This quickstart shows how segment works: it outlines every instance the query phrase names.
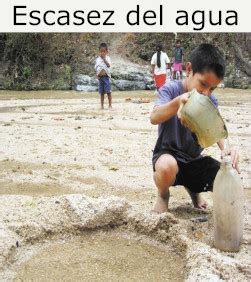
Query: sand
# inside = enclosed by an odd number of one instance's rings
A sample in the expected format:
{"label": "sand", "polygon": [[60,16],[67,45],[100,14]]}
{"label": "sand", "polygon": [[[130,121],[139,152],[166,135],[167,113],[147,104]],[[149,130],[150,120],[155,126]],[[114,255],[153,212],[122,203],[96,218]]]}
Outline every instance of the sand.
{"label": "sand", "polygon": [[[241,177],[246,191],[245,224],[244,241],[240,252],[236,254],[220,252],[212,247],[212,198],[210,193],[203,195],[209,203],[209,210],[200,211],[193,208],[190,200],[183,187],[171,188],[170,211],[162,215],[154,215],[150,213],[157,192],[152,180],[151,154],[157,137],[157,127],[150,124],[149,115],[153,105],[154,96],[152,92],[142,92],[114,93],[114,111],[105,110],[100,112],[98,95],[72,92],[0,92],[0,141],[2,145],[0,149],[0,240],[0,279],[28,278],[22,268],[48,257],[49,248],[57,248],[66,239],[66,251],[72,243],[77,249],[81,237],[89,239],[85,232],[97,232],[97,230],[110,230],[106,235],[113,241],[117,234],[128,234],[128,240],[142,236],[153,244],[162,244],[161,248],[171,248],[171,252],[184,259],[184,272],[182,277],[176,278],[189,280],[200,279],[230,279],[248,282],[250,278],[251,237],[250,214],[251,185],[250,180],[250,138],[251,134],[250,121],[250,91],[226,89],[218,91],[220,110],[227,124],[231,145],[238,145],[241,155]],[[123,101],[128,96],[135,98],[146,97],[151,98],[151,103],[141,104]],[[213,146],[205,152],[219,160],[220,155],[217,147]],[[151,272],[162,281],[163,277],[156,276],[161,268],[155,263]],[[176,270],[178,262],[174,259],[169,262]],[[156,249],[156,255],[152,257],[157,261],[159,254]],[[134,275],[139,279],[140,271]],[[97,269],[97,278],[99,274],[100,265]],[[133,254],[128,261],[133,262]],[[112,278],[115,272],[108,274]]]}

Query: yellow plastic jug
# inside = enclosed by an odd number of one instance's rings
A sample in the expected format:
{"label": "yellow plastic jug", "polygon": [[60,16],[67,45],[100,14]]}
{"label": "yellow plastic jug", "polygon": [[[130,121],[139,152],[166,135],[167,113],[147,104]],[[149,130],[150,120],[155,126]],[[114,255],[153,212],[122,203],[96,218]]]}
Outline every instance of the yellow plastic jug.
{"label": "yellow plastic jug", "polygon": [[186,125],[192,132],[194,132],[201,147],[204,148],[208,147],[219,141],[220,139],[229,137],[226,126],[218,110],[207,96],[200,94],[194,89],[190,94],[189,98],[185,105],[181,108],[180,114]]}

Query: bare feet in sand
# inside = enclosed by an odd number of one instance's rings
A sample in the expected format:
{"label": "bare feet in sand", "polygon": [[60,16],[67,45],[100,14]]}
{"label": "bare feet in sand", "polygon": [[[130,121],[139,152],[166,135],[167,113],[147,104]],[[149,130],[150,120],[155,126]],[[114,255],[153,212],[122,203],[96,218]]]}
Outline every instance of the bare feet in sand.
{"label": "bare feet in sand", "polygon": [[206,201],[201,197],[200,193],[196,193],[192,192],[187,188],[186,189],[192,200],[194,207],[200,209],[206,209],[208,205]]}
{"label": "bare feet in sand", "polygon": [[[168,205],[170,194],[169,190],[165,197],[163,197],[159,194],[158,194],[156,202],[152,211],[154,213],[160,214],[168,211]],[[201,197],[200,193],[195,193],[186,188],[186,189],[190,196],[192,200],[194,207],[200,209],[206,209],[207,207],[208,206],[206,201]]]}
{"label": "bare feet in sand", "polygon": [[167,212],[168,210],[168,205],[170,194],[169,190],[165,197],[160,196],[160,194],[158,194],[157,199],[157,200],[152,211],[152,212],[160,214],[161,213]]}

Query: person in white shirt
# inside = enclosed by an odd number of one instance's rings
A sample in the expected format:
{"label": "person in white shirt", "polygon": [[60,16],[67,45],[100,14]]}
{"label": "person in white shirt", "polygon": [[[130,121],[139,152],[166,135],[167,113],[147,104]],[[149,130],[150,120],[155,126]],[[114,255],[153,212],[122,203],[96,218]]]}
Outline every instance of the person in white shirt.
{"label": "person in white shirt", "polygon": [[158,44],[156,47],[156,51],[157,51],[152,57],[151,62],[153,78],[157,89],[158,89],[165,84],[167,77],[167,69],[171,68],[170,67],[170,61],[166,53],[161,50],[163,49],[161,44]]}
{"label": "person in white shirt", "polygon": [[112,107],[111,85],[110,76],[111,78],[110,66],[111,68],[111,61],[109,56],[108,55],[108,48],[106,43],[101,43],[99,47],[99,53],[100,53],[96,60],[95,67],[96,73],[99,80],[99,92],[101,100],[101,109],[104,109],[104,95],[107,94],[109,103],[109,109],[113,108]]}

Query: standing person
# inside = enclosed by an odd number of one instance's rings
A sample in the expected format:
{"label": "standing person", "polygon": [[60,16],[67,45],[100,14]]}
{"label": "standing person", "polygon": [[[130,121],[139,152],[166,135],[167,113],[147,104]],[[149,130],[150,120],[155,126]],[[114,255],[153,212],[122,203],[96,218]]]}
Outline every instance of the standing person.
{"label": "standing person", "polygon": [[[169,190],[170,186],[183,185],[189,193],[193,203],[196,208],[205,209],[207,205],[200,195],[201,192],[213,191],[213,182],[220,167],[220,163],[212,157],[201,155],[202,149],[191,131],[183,125],[177,114],[180,106],[188,101],[189,93],[191,90],[195,89],[202,95],[208,96],[217,108],[218,103],[215,97],[212,93],[219,83],[223,80],[225,73],[225,62],[221,52],[217,48],[210,44],[201,44],[192,52],[186,67],[187,77],[182,80],[174,80],[164,85],[158,92],[158,97],[151,115],[151,124],[159,124],[159,136],[153,152],[153,160],[154,180],[158,190],[158,195],[156,203],[153,210],[158,213],[166,212],[168,210],[169,196]],[[238,164],[239,157],[235,148],[225,148],[224,143],[224,138],[217,143],[222,155],[231,154],[232,165],[239,173]]]}
{"label": "standing person", "polygon": [[174,55],[173,72],[173,79],[176,79],[176,75],[178,71],[180,73],[179,78],[182,79],[182,73],[183,63],[184,51],[182,47],[181,46],[181,41],[179,40],[176,41],[176,46],[174,50]]}
{"label": "standing person", "polygon": [[109,109],[113,108],[112,107],[111,85],[110,79],[111,75],[110,69],[111,65],[111,61],[109,56],[108,55],[108,48],[106,43],[101,43],[99,47],[99,55],[96,60],[95,67],[96,72],[99,82],[99,91],[101,102],[101,109],[104,109],[104,95],[107,94],[109,103]]}
{"label": "standing person", "polygon": [[170,61],[166,53],[161,50],[163,49],[161,44],[158,44],[156,47],[156,51],[157,51],[152,57],[151,61],[152,71],[153,76],[157,90],[162,86],[165,84],[167,77],[167,70],[169,67]]}

